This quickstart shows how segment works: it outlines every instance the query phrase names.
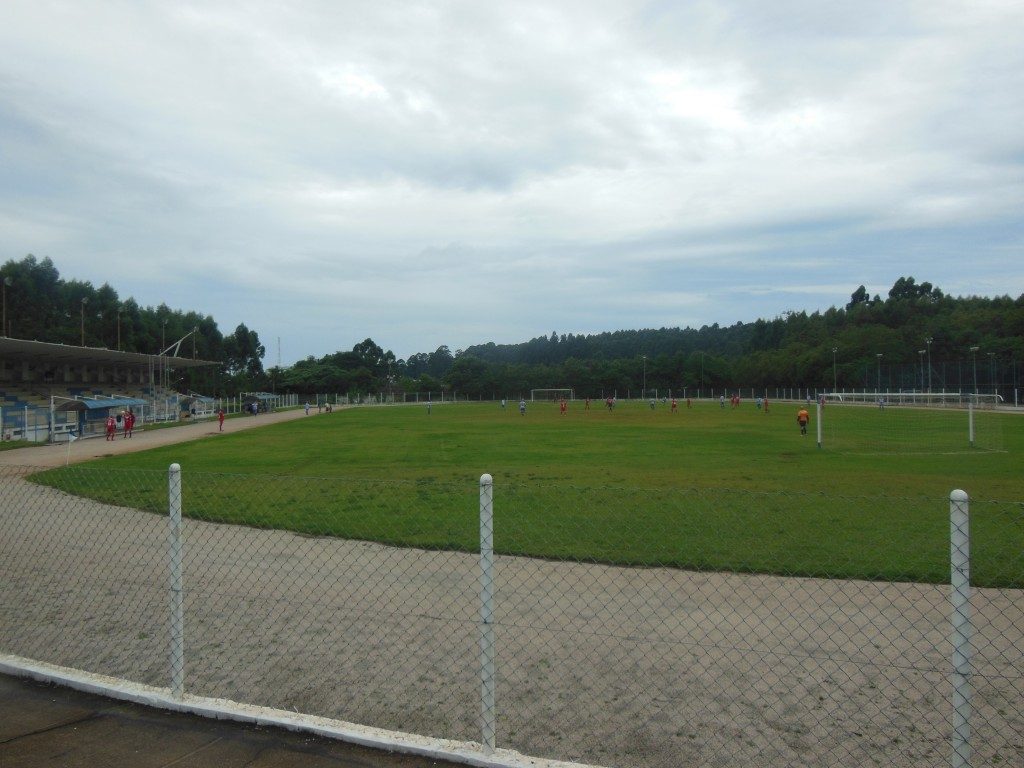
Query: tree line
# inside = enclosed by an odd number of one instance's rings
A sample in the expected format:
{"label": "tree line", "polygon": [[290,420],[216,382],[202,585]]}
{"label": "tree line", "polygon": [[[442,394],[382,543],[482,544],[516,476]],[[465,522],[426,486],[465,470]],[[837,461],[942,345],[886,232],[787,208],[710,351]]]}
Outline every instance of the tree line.
{"label": "tree line", "polygon": [[1021,381],[1024,352],[1024,297],[951,297],[930,283],[900,276],[884,298],[857,287],[845,305],[811,313],[801,311],[734,325],[610,331],[596,334],[549,334],[517,344],[480,344],[453,352],[446,346],[400,359],[368,338],[347,350],[304,359],[289,367],[263,369],[264,347],[255,331],[241,324],[229,335],[222,334],[212,316],[160,306],[142,308],[131,298],[122,300],[110,285],[62,279],[52,261],[29,256],[0,266],[5,300],[5,336],[154,354],[193,331],[177,353],[217,362],[215,369],[184,372],[174,385],[218,395],[247,390],[269,390],[310,395],[329,392],[347,394],[453,392],[473,398],[517,397],[537,388],[573,387],[578,397],[643,396],[644,390],[675,393],[746,388],[797,387],[816,389],[954,390],[998,392],[1010,400]]}
{"label": "tree line", "polygon": [[723,326],[623,330],[583,335],[550,333],[519,344],[480,344],[452,353],[447,346],[400,361],[367,338],[351,351],[303,361],[279,373],[282,387],[294,392],[453,392],[473,398],[517,397],[536,388],[572,387],[578,397],[672,392],[676,393],[745,388],[798,387],[824,390],[881,389],[885,391],[943,389],[1000,393],[1012,401],[1012,390],[1020,385],[1024,347],[1024,297],[953,297],[927,282],[918,283],[913,277],[899,277],[885,297],[870,296],[863,285],[853,291],[847,304],[820,312],[788,312],[776,318]]}

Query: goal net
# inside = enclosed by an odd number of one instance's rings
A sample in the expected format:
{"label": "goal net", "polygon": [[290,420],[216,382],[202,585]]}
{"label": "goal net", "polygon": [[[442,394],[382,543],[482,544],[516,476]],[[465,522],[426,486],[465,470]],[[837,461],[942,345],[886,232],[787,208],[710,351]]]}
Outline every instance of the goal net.
{"label": "goal net", "polygon": [[540,388],[538,389],[531,389],[531,401],[557,401],[563,398],[570,400],[574,400],[574,390],[571,388]]}
{"label": "goal net", "polygon": [[996,410],[1001,401],[998,395],[951,392],[931,393],[862,392],[858,393],[831,393],[823,396],[821,413],[823,447],[846,452],[885,453],[945,453],[978,450],[998,451],[1004,449],[1002,428],[1005,417]]}

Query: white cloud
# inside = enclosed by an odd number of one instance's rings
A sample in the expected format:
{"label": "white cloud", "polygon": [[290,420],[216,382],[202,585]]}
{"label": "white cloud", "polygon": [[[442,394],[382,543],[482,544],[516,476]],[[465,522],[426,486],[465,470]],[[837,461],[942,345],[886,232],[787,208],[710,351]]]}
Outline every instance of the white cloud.
{"label": "white cloud", "polygon": [[[1013,2],[816,4],[604,2],[485,4],[453,1],[420,4],[61,2],[8,2],[0,35],[0,211],[0,245],[6,258],[49,254],[66,276],[110,283],[150,304],[181,295],[229,328],[243,320],[266,337],[286,336],[294,357],[328,353],[370,336],[399,354],[569,330],[734,322],[779,313],[799,294],[811,309],[842,302],[865,279],[889,284],[903,273],[936,283],[959,281],[963,243],[971,242],[973,263],[997,268],[1019,258],[1024,202],[1024,8]],[[978,272],[975,285],[1019,293],[1024,283]]]}

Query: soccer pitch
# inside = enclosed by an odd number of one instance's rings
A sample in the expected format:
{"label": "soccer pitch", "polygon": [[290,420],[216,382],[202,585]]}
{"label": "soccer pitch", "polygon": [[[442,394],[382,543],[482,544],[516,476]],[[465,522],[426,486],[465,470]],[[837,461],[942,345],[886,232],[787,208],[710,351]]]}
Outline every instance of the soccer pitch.
{"label": "soccer pitch", "polygon": [[[1000,420],[1002,451],[971,450],[962,413],[950,424],[952,452],[936,441],[935,424],[950,414],[915,413],[931,425],[917,445],[905,422],[894,432],[896,409],[847,408],[840,437],[817,448],[814,422],[804,437],[796,422],[797,403],[773,403],[767,415],[747,401],[735,409],[704,402],[672,413],[666,403],[620,402],[611,413],[599,402],[573,401],[563,416],[556,403],[530,403],[523,417],[511,401],[504,410],[496,403],[413,406],[351,408],[239,433],[105,459],[83,469],[154,470],[149,509],[166,510],[166,469],[173,461],[182,465],[186,491],[186,513],[203,519],[432,548],[474,551],[477,540],[475,488],[481,474],[490,473],[495,481],[496,547],[501,552],[586,561],[833,577],[943,582],[948,579],[948,492],[964,488],[974,500],[1024,500],[1019,464],[1024,441],[1024,418],[1011,414],[986,414]],[[1003,586],[1023,582],[1024,518],[1017,504],[994,507],[973,506],[978,555],[977,582]],[[43,474],[41,481],[116,504],[118,493],[93,489],[73,468]],[[902,441],[895,451],[885,449],[886,441]]]}

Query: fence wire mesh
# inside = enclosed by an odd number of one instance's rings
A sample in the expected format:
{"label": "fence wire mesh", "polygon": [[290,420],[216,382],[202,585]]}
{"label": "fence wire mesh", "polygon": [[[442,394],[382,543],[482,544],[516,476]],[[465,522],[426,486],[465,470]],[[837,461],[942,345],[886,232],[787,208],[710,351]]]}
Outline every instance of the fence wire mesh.
{"label": "fence wire mesh", "polygon": [[[953,764],[949,501],[938,491],[935,499],[841,498],[825,495],[563,487],[498,482],[494,485],[493,647],[496,745],[538,756],[613,766],[818,765],[877,764],[943,766]],[[234,700],[437,737],[481,742],[481,620],[480,495],[476,483],[403,482],[182,473],[185,692]],[[168,473],[70,467],[36,473],[0,474],[0,651],[164,687],[171,681]],[[971,501],[970,683],[973,689],[971,747],[976,764],[1021,764],[1024,749],[1024,504]]]}

